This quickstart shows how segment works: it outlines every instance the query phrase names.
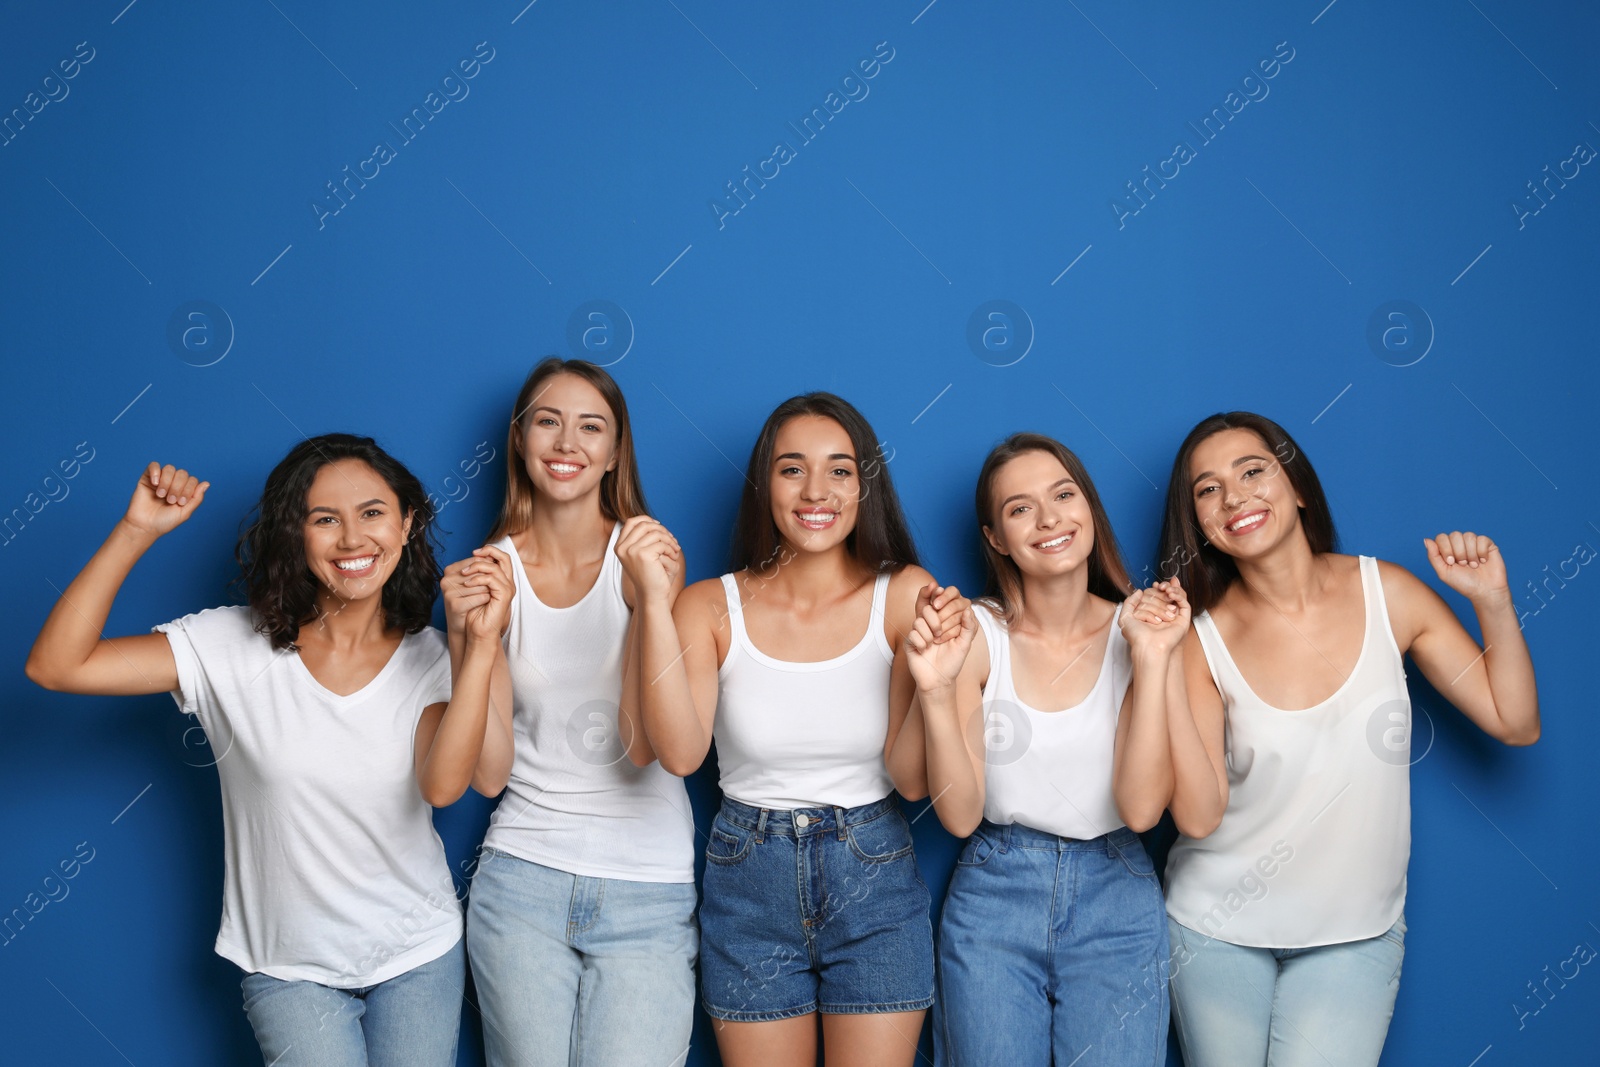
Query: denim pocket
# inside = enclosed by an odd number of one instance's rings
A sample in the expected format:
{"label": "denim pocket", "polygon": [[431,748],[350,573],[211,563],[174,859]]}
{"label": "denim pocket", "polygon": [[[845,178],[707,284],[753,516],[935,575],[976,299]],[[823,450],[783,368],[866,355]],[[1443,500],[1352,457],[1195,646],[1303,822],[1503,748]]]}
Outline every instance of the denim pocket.
{"label": "denim pocket", "polygon": [[966,867],[979,867],[984,865],[996,850],[995,844],[976,830],[968,839],[957,858],[957,866]]}
{"label": "denim pocket", "polygon": [[1152,862],[1144,846],[1135,838],[1130,844],[1122,844],[1115,840],[1108,840],[1108,846],[1116,852],[1130,873],[1137,876],[1154,880],[1156,873]]}
{"label": "denim pocket", "polygon": [[908,825],[898,811],[891,810],[880,816],[847,828],[847,838],[850,849],[857,859],[865,863],[884,863],[911,855],[913,846]]}
{"label": "denim pocket", "polygon": [[706,858],[708,862],[726,865],[737,864],[747,856],[753,843],[753,833],[741,827],[734,826],[719,818],[713,821],[706,851]]}

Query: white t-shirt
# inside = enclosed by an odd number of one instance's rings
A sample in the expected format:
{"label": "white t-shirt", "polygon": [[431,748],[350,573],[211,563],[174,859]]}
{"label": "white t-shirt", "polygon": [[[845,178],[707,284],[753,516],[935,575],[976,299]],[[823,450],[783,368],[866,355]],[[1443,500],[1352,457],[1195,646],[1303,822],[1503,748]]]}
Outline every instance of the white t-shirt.
{"label": "white t-shirt", "polygon": [[197,716],[216,756],[222,795],[225,838],[225,875],[222,918],[215,951],[247,971],[348,989],[376,984],[441,956],[461,938],[463,923],[444,853],[413,771],[415,729],[424,707],[450,699],[450,669],[445,636],[433,627],[407,636],[377,676],[358,692],[339,697],[319,684],[294,651],[272,649],[269,638],[254,631],[249,608],[222,606],[154,627],[170,640],[180,684],[173,694],[183,712]]}

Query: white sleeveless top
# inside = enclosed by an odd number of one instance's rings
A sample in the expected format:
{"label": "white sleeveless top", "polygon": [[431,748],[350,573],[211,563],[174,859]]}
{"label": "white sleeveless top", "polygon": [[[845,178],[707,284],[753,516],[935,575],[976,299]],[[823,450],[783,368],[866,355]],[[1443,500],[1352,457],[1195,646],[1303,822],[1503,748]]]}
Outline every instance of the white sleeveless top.
{"label": "white sleeveless top", "polygon": [[1081,703],[1060,711],[1043,712],[1022,703],[1015,690],[1006,623],[981,603],[974,612],[989,646],[990,671],[982,696],[986,760],[984,818],[999,825],[1017,823],[1068,838],[1093,839],[1123,826],[1112,791],[1115,734],[1123,699],[1131,680],[1131,654],[1119,626],[1120,604],[1111,622],[1111,631],[1094,686]]}
{"label": "white sleeveless top", "polygon": [[1391,631],[1376,560],[1359,557],[1365,608],[1365,631],[1357,664],[1342,686],[1324,702],[1304,710],[1283,710],[1266,705],[1247,685],[1207,612],[1195,619],[1195,627],[1223,702],[1230,798],[1219,828],[1203,840],[1180,836],[1168,857],[1167,910],[1179,923],[1219,940],[1253,947],[1302,948],[1371,938],[1389,929],[1403,911],[1410,840],[1410,704],[1401,654]]}
{"label": "white sleeveless top", "polygon": [[779,809],[834,806],[850,808],[878,801],[894,790],[882,756],[888,727],[888,693],[893,652],[884,634],[884,611],[890,575],[877,576],[866,633],[854,647],[838,657],[818,662],[792,662],[772,658],[754,647],[746,631],[736,577],[730,574],[722,576],[731,627],[730,647],[719,671],[719,699],[714,728],[722,793],[750,806]]}
{"label": "white sleeveless top", "polygon": [[510,536],[493,544],[513,558],[516,590],[505,647],[513,685],[514,762],[508,785],[495,811],[484,844],[517,857],[575,875],[647,882],[693,882],[693,821],[683,781],[654,762],[640,769],[629,760],[618,727],[625,644],[631,613],[622,596],[622,569],[613,550],[622,524],[615,524],[594,586],[575,604],[561,609],[544,605],[533,591]]}

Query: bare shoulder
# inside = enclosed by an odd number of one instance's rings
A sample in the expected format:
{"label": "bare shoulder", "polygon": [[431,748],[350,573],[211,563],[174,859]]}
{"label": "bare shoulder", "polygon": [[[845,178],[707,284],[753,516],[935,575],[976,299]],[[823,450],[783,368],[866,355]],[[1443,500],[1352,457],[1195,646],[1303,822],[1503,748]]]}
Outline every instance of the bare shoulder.
{"label": "bare shoulder", "polygon": [[1448,613],[1449,609],[1441,597],[1420,578],[1404,566],[1380,559],[1377,564],[1383,594],[1392,630],[1397,644],[1402,651],[1408,650],[1419,634],[1428,628],[1430,618],[1440,611]]}
{"label": "bare shoulder", "polygon": [[677,600],[675,614],[686,617],[712,617],[713,613],[725,614],[728,606],[726,591],[720,577],[700,580],[685,587]]}
{"label": "bare shoulder", "polygon": [[938,584],[929,571],[919,565],[909,564],[892,573],[889,589],[891,596],[914,596],[922,587],[930,583]]}

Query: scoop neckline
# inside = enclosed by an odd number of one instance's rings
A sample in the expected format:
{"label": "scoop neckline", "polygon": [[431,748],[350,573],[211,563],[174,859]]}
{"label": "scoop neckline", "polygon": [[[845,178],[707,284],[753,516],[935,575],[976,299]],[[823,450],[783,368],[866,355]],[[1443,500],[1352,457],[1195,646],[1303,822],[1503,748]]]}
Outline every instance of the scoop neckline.
{"label": "scoop neckline", "polygon": [[599,589],[614,552],[614,546],[621,526],[621,522],[614,522],[603,553],[600,571],[591,585],[577,601],[564,607],[553,606],[543,601],[538,595],[527,572],[525,563],[516,547],[513,535],[507,534],[504,540],[510,547],[509,555],[516,561],[519,587],[525,587],[532,602],[545,611],[557,613],[573,611],[583,606]]}
{"label": "scoop neckline", "polygon": [[1007,688],[1012,701],[1027,711],[1040,716],[1058,716],[1077,711],[1090,703],[1100,689],[1109,673],[1108,668],[1111,659],[1118,621],[1122,605],[1118,602],[1110,621],[1106,645],[1095,681],[1082,700],[1065,708],[1054,710],[1039,709],[1021,699],[1015,683],[1014,656],[1009,628],[1002,625],[1007,659]]}
{"label": "scoop neckline", "polygon": [[[887,580],[886,575],[875,576],[872,605],[869,609],[868,623],[864,634],[853,646],[837,656],[818,661],[794,661],[779,659],[766,653],[756,646],[748,631],[742,602],[737,607],[737,624],[743,648],[757,661],[775,669],[802,673],[820,671],[843,665],[859,656],[872,643],[875,629],[881,634],[883,623],[871,609],[877,605],[877,582]],[[738,581],[735,577],[733,595],[738,596]],[[885,602],[884,611],[888,608]]]}
{"label": "scoop neckline", "polygon": [[1332,694],[1315,704],[1301,709],[1281,708],[1262,699],[1235,660],[1209,610],[1203,614],[1216,633],[1219,646],[1228,663],[1249,697],[1262,707],[1270,711],[1288,715],[1298,715],[1322,710],[1342,696],[1354,682],[1367,658],[1372,638],[1372,607],[1368,590],[1365,557],[1358,556],[1359,565],[1358,569],[1362,598],[1363,622],[1363,636],[1357,660],[1343,681]]}

